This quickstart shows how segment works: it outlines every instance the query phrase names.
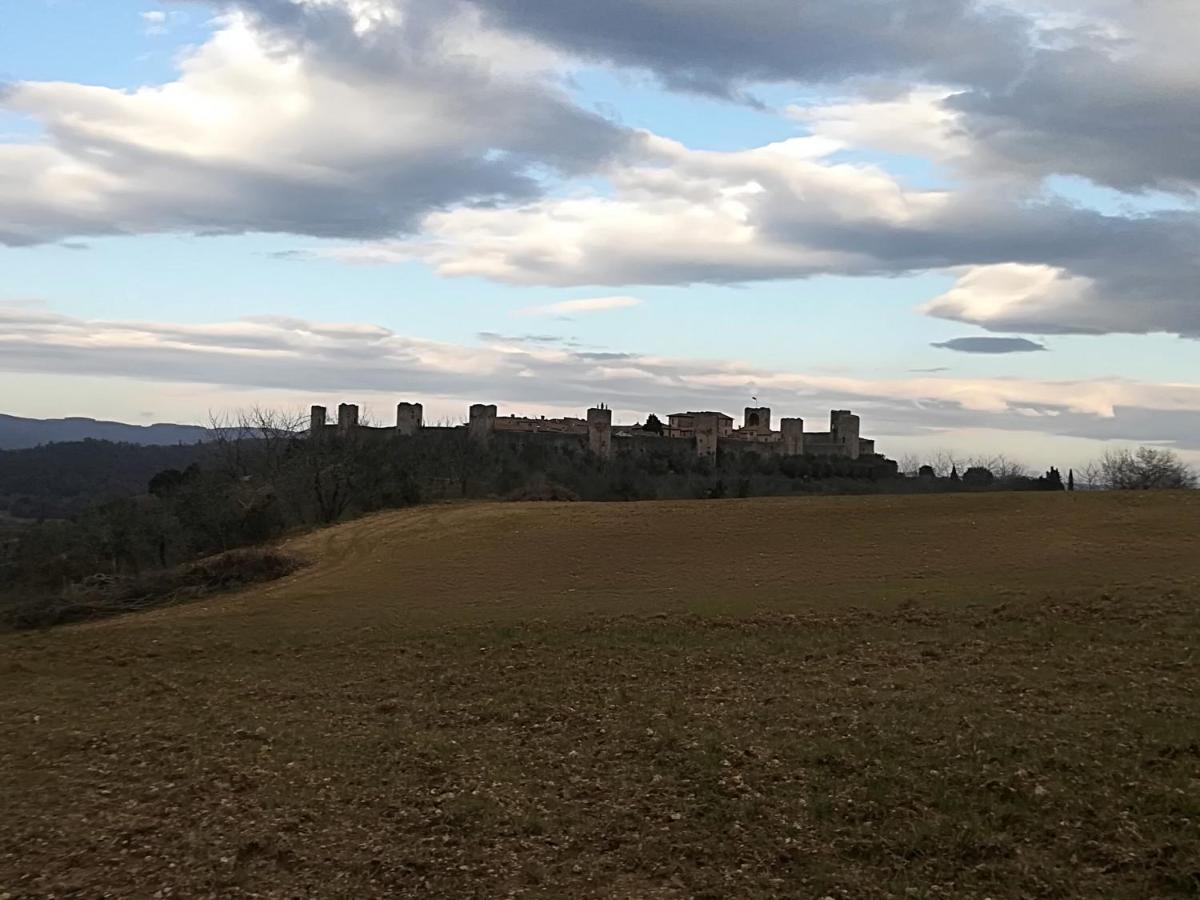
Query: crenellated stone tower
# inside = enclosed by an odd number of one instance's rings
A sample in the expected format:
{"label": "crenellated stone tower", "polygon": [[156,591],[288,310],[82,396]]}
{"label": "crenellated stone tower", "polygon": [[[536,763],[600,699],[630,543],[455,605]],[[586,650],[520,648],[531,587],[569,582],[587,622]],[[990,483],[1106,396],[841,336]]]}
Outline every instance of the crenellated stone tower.
{"label": "crenellated stone tower", "polygon": [[471,441],[481,444],[489,443],[494,432],[498,413],[497,406],[493,404],[473,404],[469,410],[469,417],[468,434]]}
{"label": "crenellated stone tower", "polygon": [[423,418],[423,406],[419,403],[402,402],[397,405],[396,422],[397,433],[404,436],[414,436],[424,427]]}
{"label": "crenellated stone tower", "polygon": [[338,409],[338,420],[337,424],[339,432],[344,434],[349,432],[358,427],[359,421],[359,408],[356,404],[340,403]]}
{"label": "crenellated stone tower", "polygon": [[858,459],[860,454],[860,418],[847,410],[832,410],[830,431],[834,444],[838,446],[842,455],[852,459]]}
{"label": "crenellated stone tower", "polygon": [[752,432],[771,432],[771,409],[764,407],[753,408],[745,407],[743,429]]}
{"label": "crenellated stone tower", "polygon": [[309,432],[311,437],[319,437],[323,432],[327,423],[327,410],[325,406],[313,405],[310,411],[310,425]]}
{"label": "crenellated stone tower", "polygon": [[799,456],[804,454],[805,450],[804,443],[804,420],[800,418],[781,418],[780,423],[780,430],[783,453],[788,456]]}

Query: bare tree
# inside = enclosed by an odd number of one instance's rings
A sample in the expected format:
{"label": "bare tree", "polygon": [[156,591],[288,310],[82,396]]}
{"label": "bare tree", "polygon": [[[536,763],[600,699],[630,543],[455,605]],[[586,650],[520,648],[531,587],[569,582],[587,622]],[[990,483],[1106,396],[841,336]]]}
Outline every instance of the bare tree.
{"label": "bare tree", "polygon": [[257,406],[235,413],[209,417],[219,464],[226,475],[245,484],[243,505],[260,502],[264,494],[271,495],[286,506],[291,520],[330,523],[342,517],[350,501],[352,462],[361,436],[355,432],[314,437],[307,435],[308,417],[301,411],[282,411]]}
{"label": "bare tree", "polygon": [[928,463],[934,470],[936,475],[940,478],[949,477],[950,473],[954,470],[963,468],[962,461],[952,450],[942,449],[934,453],[932,458]]}
{"label": "bare tree", "polygon": [[1092,490],[1103,489],[1103,477],[1099,462],[1095,461],[1089,461],[1080,471],[1080,477],[1076,487],[1085,490]]}
{"label": "bare tree", "polygon": [[995,479],[1001,481],[1015,478],[1030,477],[1031,471],[1027,466],[1002,454],[997,454],[990,456],[979,456],[970,458],[967,462],[967,468],[978,467],[984,468],[991,472]]}
{"label": "bare tree", "polygon": [[307,428],[307,417],[301,411],[281,411],[257,406],[235,412],[209,415],[209,429],[222,466],[231,477],[242,478],[277,472],[288,449]]}
{"label": "bare tree", "polygon": [[303,461],[309,495],[313,502],[318,521],[323,524],[335,523],[344,513],[350,501],[350,467],[344,457],[345,447],[330,447],[329,441],[305,449]]}
{"label": "bare tree", "polygon": [[211,444],[216,452],[216,457],[222,469],[232,477],[241,477],[246,474],[247,463],[244,457],[244,442],[240,427],[235,416],[227,412],[217,413],[210,411],[208,418],[208,428]]}
{"label": "bare tree", "polygon": [[359,406],[358,424],[362,427],[376,428],[385,427],[383,421],[377,417],[374,410],[368,404],[364,403]]}
{"label": "bare tree", "polygon": [[1095,462],[1084,469],[1088,482],[1105,489],[1116,490],[1186,489],[1197,487],[1197,473],[1175,453],[1168,449],[1143,446],[1134,451],[1125,448],[1108,450]]}

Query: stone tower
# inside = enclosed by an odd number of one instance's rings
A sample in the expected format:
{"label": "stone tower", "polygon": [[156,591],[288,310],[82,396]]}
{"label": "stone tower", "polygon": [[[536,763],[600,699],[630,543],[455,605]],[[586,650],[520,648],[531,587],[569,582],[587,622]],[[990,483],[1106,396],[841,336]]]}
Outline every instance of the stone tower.
{"label": "stone tower", "polygon": [[831,415],[831,422],[830,429],[832,439],[839,449],[839,454],[855,460],[859,457],[860,421],[859,417],[848,410],[832,410]]}
{"label": "stone tower", "polygon": [[804,454],[804,420],[800,418],[782,418],[780,422],[782,449],[784,454],[788,456],[799,456]]}
{"label": "stone tower", "polygon": [[604,460],[610,459],[612,455],[612,411],[602,404],[600,407],[587,409],[587,418],[589,449],[598,458]]}
{"label": "stone tower", "polygon": [[489,442],[495,429],[497,414],[497,405],[473,404],[469,410],[469,417],[468,434],[471,440],[477,443],[484,444]]}
{"label": "stone tower", "polygon": [[345,433],[350,432],[359,425],[359,408],[356,404],[341,403],[338,408],[338,428],[340,432]]}
{"label": "stone tower", "polygon": [[701,458],[715,459],[717,455],[720,426],[720,416],[716,413],[701,413],[694,416],[693,425],[696,446],[697,456]]}
{"label": "stone tower", "polygon": [[321,435],[326,427],[327,417],[327,411],[325,407],[315,405],[311,407],[310,416],[310,426],[309,430],[310,436],[316,437]]}
{"label": "stone tower", "polygon": [[744,420],[743,429],[750,431],[770,432],[771,428],[771,409],[763,407],[756,408],[748,407],[744,411]]}
{"label": "stone tower", "polygon": [[423,406],[419,403],[402,402],[397,405],[396,428],[398,434],[406,436],[416,435],[423,427]]}

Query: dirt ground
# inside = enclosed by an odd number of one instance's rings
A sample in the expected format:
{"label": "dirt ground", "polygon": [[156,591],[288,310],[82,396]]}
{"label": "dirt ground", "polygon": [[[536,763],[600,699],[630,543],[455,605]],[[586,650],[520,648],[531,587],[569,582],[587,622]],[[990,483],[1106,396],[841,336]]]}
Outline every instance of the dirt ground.
{"label": "dirt ground", "polygon": [[1200,880],[1200,494],[1171,495],[1011,494],[620,504],[505,504],[425,507],[376,516],[291,541],[313,564],[280,582],[186,606],[45,632],[0,636],[0,897],[777,897],[850,898],[1198,897]]}

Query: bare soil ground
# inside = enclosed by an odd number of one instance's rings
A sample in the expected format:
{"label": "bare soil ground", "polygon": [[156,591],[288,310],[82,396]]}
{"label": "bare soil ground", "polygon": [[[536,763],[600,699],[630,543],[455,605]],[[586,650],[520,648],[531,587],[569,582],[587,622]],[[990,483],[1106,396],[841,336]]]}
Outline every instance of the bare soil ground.
{"label": "bare soil ground", "polygon": [[297,539],[287,547],[313,564],[279,582],[185,606],[45,632],[0,636],[0,897],[706,897],[957,898],[1200,897],[1200,495],[983,495],[671,503],[445,506],[385,514]]}

